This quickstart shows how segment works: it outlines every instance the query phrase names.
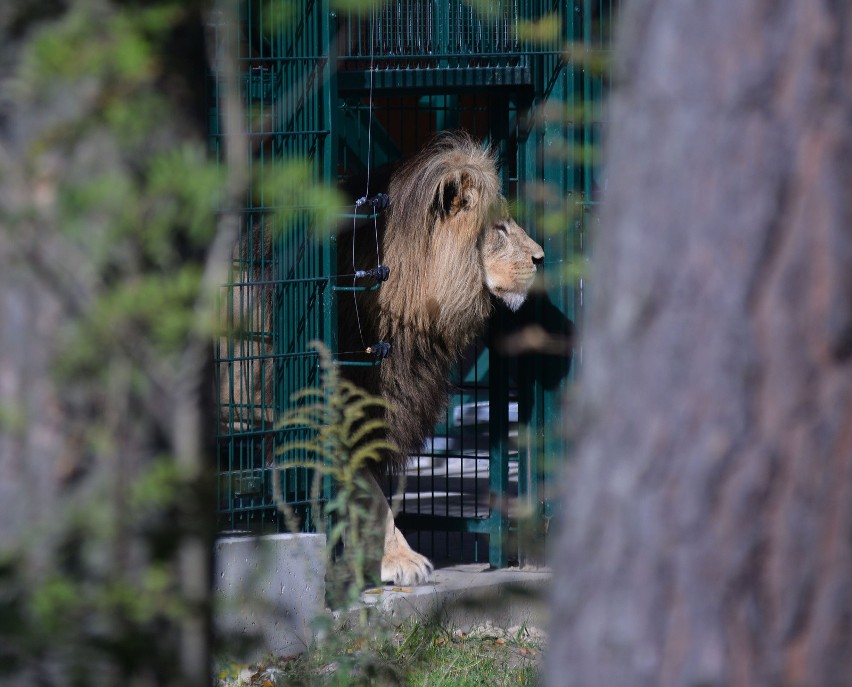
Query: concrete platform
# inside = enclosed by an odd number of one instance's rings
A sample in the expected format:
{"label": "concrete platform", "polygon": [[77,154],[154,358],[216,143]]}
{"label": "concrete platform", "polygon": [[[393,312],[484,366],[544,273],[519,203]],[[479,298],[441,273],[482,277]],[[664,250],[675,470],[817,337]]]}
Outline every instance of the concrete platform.
{"label": "concrete platform", "polygon": [[408,588],[387,586],[365,592],[361,597],[363,603],[381,614],[389,623],[400,625],[412,616],[422,619],[436,618],[452,628],[468,631],[472,628],[487,625],[507,629],[524,625],[541,629],[546,627],[548,622],[548,608],[547,595],[551,576],[548,570],[510,568],[496,570],[482,564],[467,564],[437,569],[430,584]]}
{"label": "concrete platform", "polygon": [[338,625],[357,621],[363,610],[380,615],[383,622],[396,626],[412,618],[425,622],[433,618],[450,628],[465,631],[484,626],[506,630],[525,626],[540,629],[547,628],[548,616],[547,593],[551,575],[547,570],[513,568],[494,570],[483,564],[459,565],[437,569],[430,584],[414,587],[387,586],[370,590],[361,595],[362,605],[342,612],[330,612],[325,606],[326,551],[324,535],[281,534],[259,537],[231,537],[219,539],[215,544],[217,601],[216,626],[230,652],[249,662],[265,655],[288,656],[301,653],[315,641],[316,618],[332,616]]}

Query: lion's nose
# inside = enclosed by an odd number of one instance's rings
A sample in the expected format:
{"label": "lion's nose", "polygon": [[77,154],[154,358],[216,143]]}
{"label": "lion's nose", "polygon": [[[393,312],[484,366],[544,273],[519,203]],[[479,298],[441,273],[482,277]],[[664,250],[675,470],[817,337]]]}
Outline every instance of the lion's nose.
{"label": "lion's nose", "polygon": [[543,250],[540,250],[532,254],[532,261],[535,266],[538,266],[544,263],[544,254]]}

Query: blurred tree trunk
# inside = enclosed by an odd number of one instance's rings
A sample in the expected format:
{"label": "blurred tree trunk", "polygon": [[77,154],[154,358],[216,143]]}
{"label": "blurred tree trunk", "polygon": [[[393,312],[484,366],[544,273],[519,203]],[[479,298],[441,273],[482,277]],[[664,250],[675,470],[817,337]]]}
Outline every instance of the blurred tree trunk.
{"label": "blurred tree trunk", "polygon": [[[181,211],[183,177],[166,186],[167,164],[182,164],[174,151],[205,150],[203,87],[206,71],[200,3],[159,1],[146,3],[9,0],[0,9],[0,458],[0,677],[11,675],[16,684],[161,685],[210,685],[210,505],[200,462],[207,454],[201,399],[209,384],[204,345],[172,280],[187,266],[197,275],[207,255]],[[156,329],[159,315],[187,333],[177,347],[165,343]]]}
{"label": "blurred tree trunk", "polygon": [[615,687],[710,685],[848,685],[852,679],[852,90],[852,3],[626,0],[620,17],[607,157],[609,184],[589,277],[592,294],[584,346],[577,460],[569,469],[563,522],[555,556],[554,620],[547,673],[553,687],[580,685]]}

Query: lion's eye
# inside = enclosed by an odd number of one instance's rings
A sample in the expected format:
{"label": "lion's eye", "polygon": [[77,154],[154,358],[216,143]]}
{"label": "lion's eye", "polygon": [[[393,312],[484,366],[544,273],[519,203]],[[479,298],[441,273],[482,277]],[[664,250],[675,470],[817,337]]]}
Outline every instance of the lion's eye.
{"label": "lion's eye", "polygon": [[504,235],[508,235],[508,230],[505,224],[496,224],[494,228],[499,232]]}

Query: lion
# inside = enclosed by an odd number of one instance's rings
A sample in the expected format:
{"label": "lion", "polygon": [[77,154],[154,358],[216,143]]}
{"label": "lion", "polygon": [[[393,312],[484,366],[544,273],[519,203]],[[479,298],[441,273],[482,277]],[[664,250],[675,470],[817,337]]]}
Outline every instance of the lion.
{"label": "lion", "polygon": [[[390,342],[393,352],[376,367],[342,367],[341,371],[355,383],[388,403],[384,418],[387,440],[398,450],[386,453],[376,474],[365,475],[374,511],[383,528],[383,549],[380,567],[381,580],[401,585],[417,585],[427,582],[433,570],[432,562],[412,549],[395,525],[393,513],[377,481],[379,475],[403,471],[409,455],[419,451],[447,402],[447,382],[451,365],[460,360],[467,347],[483,332],[492,309],[492,295],[516,311],[524,302],[544,257],[543,249],[509,216],[507,200],[501,195],[495,155],[463,132],[441,134],[391,176],[388,189],[390,199],[380,242],[383,263],[390,268],[390,277],[377,291],[355,295],[356,303],[339,302],[339,348],[348,352],[378,341]],[[252,354],[248,362],[220,362],[220,397],[240,406],[238,412],[223,406],[222,422],[244,427],[251,419],[258,426],[270,421],[261,411],[260,395],[270,393],[270,366],[261,367],[261,361],[271,356],[268,342],[247,337],[234,347]],[[377,256],[373,236],[351,234],[356,254]],[[341,274],[348,256],[351,261],[353,244],[339,244]],[[233,299],[234,318],[239,319],[239,299]],[[252,311],[254,319],[265,315]]]}
{"label": "lion", "polygon": [[[353,381],[389,403],[385,416],[387,439],[399,450],[384,457],[383,471],[402,472],[410,454],[420,451],[447,401],[447,383],[450,367],[460,360],[466,348],[483,332],[492,309],[491,294],[515,311],[523,304],[544,256],[541,246],[531,239],[509,214],[507,202],[501,194],[495,156],[463,132],[441,134],[391,176],[388,191],[390,201],[381,242],[382,262],[390,268],[390,277],[376,293],[359,297],[357,323],[352,319],[353,309],[341,302],[341,347],[357,346],[360,338],[391,343],[392,352],[378,368],[343,368]],[[392,511],[376,480],[374,475],[368,476],[384,528],[384,551],[381,563],[381,580],[403,585],[417,585],[428,581],[434,567],[427,558],[413,551],[395,525]]]}

